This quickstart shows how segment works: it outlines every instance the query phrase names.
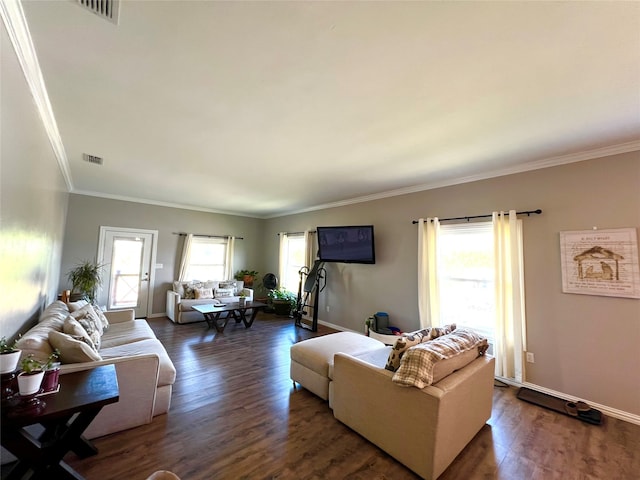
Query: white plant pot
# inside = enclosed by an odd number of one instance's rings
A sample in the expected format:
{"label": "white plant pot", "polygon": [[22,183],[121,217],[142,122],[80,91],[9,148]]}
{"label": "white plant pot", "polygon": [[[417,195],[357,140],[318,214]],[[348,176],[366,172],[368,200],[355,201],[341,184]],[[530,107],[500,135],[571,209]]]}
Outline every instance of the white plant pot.
{"label": "white plant pot", "polygon": [[10,353],[4,353],[0,354],[0,374],[11,373],[16,370],[19,359],[22,351],[18,350]]}
{"label": "white plant pot", "polygon": [[18,376],[18,380],[19,392],[21,396],[25,396],[32,395],[38,392],[40,388],[44,375],[44,371],[40,371],[40,372],[28,374],[22,371]]}

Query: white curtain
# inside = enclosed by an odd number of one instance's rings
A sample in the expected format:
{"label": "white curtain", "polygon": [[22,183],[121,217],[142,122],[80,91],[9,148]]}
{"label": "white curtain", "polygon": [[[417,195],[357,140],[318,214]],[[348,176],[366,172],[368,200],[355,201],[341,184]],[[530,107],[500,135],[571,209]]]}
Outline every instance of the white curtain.
{"label": "white curtain", "polygon": [[304,232],[305,250],[305,265],[311,270],[315,261],[316,254],[315,241],[314,242],[315,237],[311,231],[307,230]]}
{"label": "white curtain", "polygon": [[224,274],[223,278],[229,280],[234,278],[234,267],[233,262],[234,256],[235,240],[235,236],[227,236],[227,242],[225,260],[225,267]]}
{"label": "white curtain", "polygon": [[187,234],[184,241],[182,256],[180,266],[178,280],[181,281],[187,281],[191,279],[188,276],[189,262],[193,240],[193,234]]}
{"label": "white curtain", "polygon": [[288,234],[285,232],[279,232],[279,256],[278,279],[278,286],[282,286],[286,277],[287,261]]}
{"label": "white curtain", "polygon": [[505,212],[493,212],[495,279],[496,315],[495,338],[494,350],[496,359],[495,370],[496,376],[513,379],[519,382],[523,382],[523,356],[526,349],[526,341],[524,287],[523,245],[522,236],[522,221],[517,219],[515,210],[511,210],[506,217]]}
{"label": "white curtain", "polygon": [[419,224],[418,231],[419,235],[418,242],[418,286],[419,318],[421,328],[435,327],[440,325],[439,290],[437,272],[437,242],[440,226],[438,218],[434,217],[435,218],[419,219]]}

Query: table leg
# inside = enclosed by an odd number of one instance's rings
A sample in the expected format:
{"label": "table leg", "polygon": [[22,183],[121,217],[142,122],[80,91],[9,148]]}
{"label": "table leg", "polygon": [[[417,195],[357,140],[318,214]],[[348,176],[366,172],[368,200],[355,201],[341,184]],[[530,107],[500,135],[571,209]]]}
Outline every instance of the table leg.
{"label": "table leg", "polygon": [[246,310],[242,312],[243,322],[245,326],[245,328],[250,328],[252,325],[257,315],[259,308],[252,308],[252,313],[250,318],[247,322],[246,315]]}
{"label": "table leg", "polygon": [[229,320],[228,314],[224,319],[224,321],[221,325],[219,322],[222,312],[218,312],[216,313],[207,313],[203,314],[208,325],[208,328],[214,327],[218,333],[223,333],[224,330]]}

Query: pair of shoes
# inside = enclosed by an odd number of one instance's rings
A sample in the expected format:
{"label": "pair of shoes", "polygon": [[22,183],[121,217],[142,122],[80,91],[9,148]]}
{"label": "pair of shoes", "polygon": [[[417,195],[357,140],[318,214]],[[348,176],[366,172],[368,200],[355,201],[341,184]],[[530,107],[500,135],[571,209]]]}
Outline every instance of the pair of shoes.
{"label": "pair of shoes", "polygon": [[576,403],[572,402],[566,402],[565,405],[565,410],[567,414],[574,417],[578,416],[578,411]]}

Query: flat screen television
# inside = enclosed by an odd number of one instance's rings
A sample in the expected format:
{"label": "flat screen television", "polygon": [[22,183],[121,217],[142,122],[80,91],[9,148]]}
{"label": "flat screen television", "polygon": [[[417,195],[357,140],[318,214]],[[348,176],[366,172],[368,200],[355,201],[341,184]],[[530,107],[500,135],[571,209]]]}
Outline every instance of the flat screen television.
{"label": "flat screen television", "polygon": [[358,226],[317,226],[318,252],[319,260],[323,262],[331,262],[373,264],[375,263],[374,230],[373,225],[362,225]]}

